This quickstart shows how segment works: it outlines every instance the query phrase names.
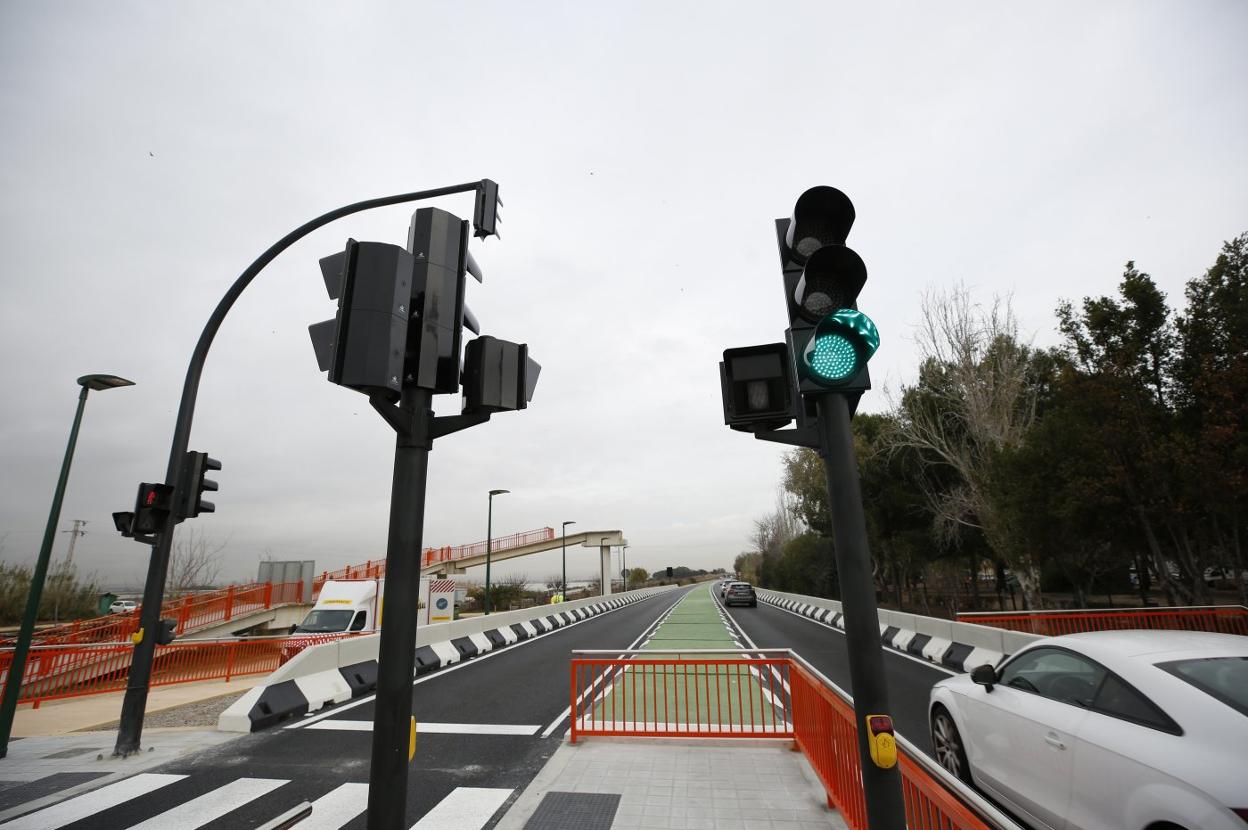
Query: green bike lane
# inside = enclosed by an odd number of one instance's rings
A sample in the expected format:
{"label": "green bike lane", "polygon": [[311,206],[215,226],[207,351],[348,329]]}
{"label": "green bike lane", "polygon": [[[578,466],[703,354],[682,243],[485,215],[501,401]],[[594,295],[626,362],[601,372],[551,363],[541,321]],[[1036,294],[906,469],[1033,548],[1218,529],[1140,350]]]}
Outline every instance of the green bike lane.
{"label": "green bike lane", "polygon": [[593,718],[602,728],[649,734],[699,732],[742,733],[783,731],[786,727],[783,713],[774,703],[784,695],[778,675],[741,662],[735,656],[698,654],[705,649],[742,650],[742,646],[734,637],[713,595],[714,585],[699,585],[687,594],[641,647],[648,655],[634,655],[630,664],[615,674],[594,705]]}

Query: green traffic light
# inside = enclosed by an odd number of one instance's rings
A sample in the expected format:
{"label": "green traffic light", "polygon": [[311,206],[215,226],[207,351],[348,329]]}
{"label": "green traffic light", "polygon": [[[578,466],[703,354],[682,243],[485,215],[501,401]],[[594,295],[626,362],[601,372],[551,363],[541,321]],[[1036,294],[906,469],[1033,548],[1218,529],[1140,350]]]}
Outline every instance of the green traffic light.
{"label": "green traffic light", "polygon": [[816,327],[814,335],[807,344],[804,353],[804,361],[810,377],[821,385],[836,386],[853,379],[876,351],[880,341],[879,334],[873,322],[864,314],[855,310],[842,308],[823,318]]}

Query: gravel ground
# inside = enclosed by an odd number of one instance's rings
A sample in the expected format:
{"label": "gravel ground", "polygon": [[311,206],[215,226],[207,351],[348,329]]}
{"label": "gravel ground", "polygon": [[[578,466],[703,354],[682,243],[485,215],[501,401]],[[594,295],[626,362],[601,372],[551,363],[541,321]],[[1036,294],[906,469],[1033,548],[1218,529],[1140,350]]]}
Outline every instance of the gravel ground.
{"label": "gravel ground", "polygon": [[[217,696],[146,714],[143,721],[144,727],[160,728],[175,727],[216,727],[219,716],[226,708],[245,693],[245,691]],[[109,723],[90,727],[88,731],[116,729],[120,726],[118,720]]]}

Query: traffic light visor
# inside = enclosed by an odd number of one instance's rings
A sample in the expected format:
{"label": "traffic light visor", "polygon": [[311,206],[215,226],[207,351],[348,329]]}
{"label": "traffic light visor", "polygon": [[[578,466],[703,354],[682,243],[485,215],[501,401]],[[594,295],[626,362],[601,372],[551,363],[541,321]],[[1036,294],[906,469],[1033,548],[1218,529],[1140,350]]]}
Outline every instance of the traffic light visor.
{"label": "traffic light visor", "polygon": [[852,380],[877,350],[879,343],[879,334],[873,322],[865,315],[855,310],[842,308],[825,317],[817,326],[814,335],[807,343],[804,354],[804,363],[810,377],[823,386],[835,386]]}
{"label": "traffic light visor", "polygon": [[798,198],[785,235],[785,244],[793,260],[800,264],[825,245],[844,245],[855,218],[855,212],[852,202],[843,192],[831,186],[817,186],[807,190]]}
{"label": "traffic light visor", "polygon": [[794,296],[800,314],[808,323],[817,323],[839,309],[853,308],[867,278],[866,265],[855,251],[842,245],[832,245],[821,248],[807,260]]}

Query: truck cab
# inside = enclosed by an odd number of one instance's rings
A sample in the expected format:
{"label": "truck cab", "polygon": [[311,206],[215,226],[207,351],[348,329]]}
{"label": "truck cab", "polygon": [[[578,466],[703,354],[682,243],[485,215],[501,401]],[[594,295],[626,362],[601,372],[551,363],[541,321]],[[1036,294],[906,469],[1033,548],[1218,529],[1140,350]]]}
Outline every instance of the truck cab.
{"label": "truck cab", "polygon": [[384,579],[327,581],[323,586],[315,605],[305,618],[292,632],[293,636],[337,633],[370,632],[378,630],[380,623],[381,607]]}

